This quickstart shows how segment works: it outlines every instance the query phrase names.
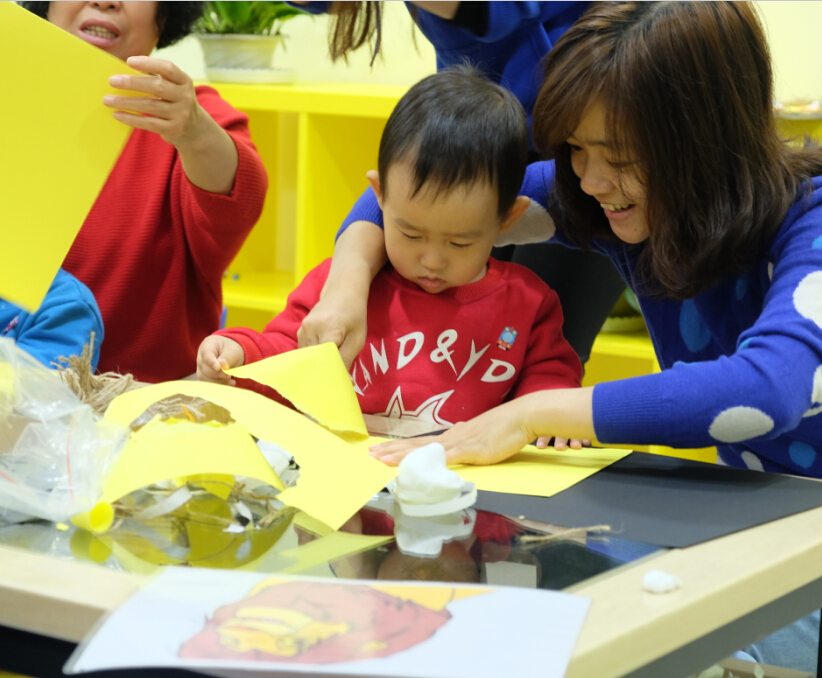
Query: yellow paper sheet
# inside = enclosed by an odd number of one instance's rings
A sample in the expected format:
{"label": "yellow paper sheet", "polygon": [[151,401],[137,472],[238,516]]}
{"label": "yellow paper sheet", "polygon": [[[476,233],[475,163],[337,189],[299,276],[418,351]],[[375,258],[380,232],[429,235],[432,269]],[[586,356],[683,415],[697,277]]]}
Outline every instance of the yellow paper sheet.
{"label": "yellow paper sheet", "polygon": [[[300,466],[300,478],[296,487],[288,488],[278,496],[285,504],[299,508],[334,529],[341,526],[396,475],[395,470],[367,455],[368,438],[357,444],[349,444],[302,415],[258,394],[237,388],[196,381],[177,381],[148,386],[118,396],[107,409],[106,417],[127,426],[154,402],[177,393],[201,397],[228,409],[237,423],[256,437],[276,444],[294,455]],[[238,470],[232,471],[228,462],[225,472],[242,473]],[[172,473],[167,477],[177,477],[180,473]]]}
{"label": "yellow paper sheet", "polygon": [[368,435],[356,394],[337,347],[332,342],[291,351],[226,371],[233,376],[250,379],[275,389],[294,404],[299,410],[334,431],[359,433],[364,436]]}
{"label": "yellow paper sheet", "polygon": [[471,466],[463,465],[451,467],[465,480],[474,482],[479,490],[549,497],[571,486],[630,454],[630,450],[587,448],[580,450],[555,451],[551,448],[540,450],[532,446],[527,446],[524,450],[505,461],[491,466]]}
{"label": "yellow paper sheet", "polygon": [[123,62],[10,2],[0,2],[0,60],[5,65],[0,80],[3,102],[0,108],[0,128],[4,129],[0,181],[0,222],[4,223],[3,242],[5,260],[15,264],[0,267],[0,296],[30,311],[38,308],[76,235],[105,182],[132,130],[112,117],[112,110],[102,104],[103,95],[117,92],[107,84],[110,75],[136,73]]}

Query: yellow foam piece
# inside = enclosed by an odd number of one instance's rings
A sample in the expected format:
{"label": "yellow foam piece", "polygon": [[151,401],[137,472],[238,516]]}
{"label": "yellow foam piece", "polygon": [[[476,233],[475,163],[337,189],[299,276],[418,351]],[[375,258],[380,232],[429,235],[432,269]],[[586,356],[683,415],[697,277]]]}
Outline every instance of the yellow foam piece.
{"label": "yellow foam piece", "polygon": [[367,430],[353,385],[337,348],[332,342],[291,351],[239,367],[226,370],[232,376],[251,379],[276,390],[290,401],[300,410],[333,431],[355,433],[367,436]]}
{"label": "yellow foam piece", "polygon": [[0,128],[8,131],[3,138],[3,159],[0,165],[0,221],[5,224],[3,244],[6,261],[17,264],[0,267],[0,296],[32,312],[38,308],[129,136],[132,129],[116,120],[102,102],[105,94],[124,93],[107,85],[109,76],[117,74],[138,74],[121,60],[55,26],[11,2],[0,2],[0,60],[7,65],[2,78],[4,106],[0,107]]}

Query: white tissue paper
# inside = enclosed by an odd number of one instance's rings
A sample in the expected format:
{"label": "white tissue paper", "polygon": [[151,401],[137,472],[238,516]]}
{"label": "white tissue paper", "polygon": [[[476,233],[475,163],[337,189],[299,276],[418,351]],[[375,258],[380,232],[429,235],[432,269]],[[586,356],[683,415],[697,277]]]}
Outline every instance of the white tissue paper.
{"label": "white tissue paper", "polygon": [[668,593],[682,587],[682,581],[674,575],[658,570],[651,570],[646,572],[643,578],[643,588],[647,591],[654,593]]}
{"label": "white tissue paper", "polygon": [[444,447],[439,443],[432,443],[412,451],[398,465],[397,478],[389,483],[388,489],[399,505],[403,513],[410,516],[434,516],[452,513],[471,506],[476,500],[476,488],[474,483],[465,481],[457,474],[447,468]]}

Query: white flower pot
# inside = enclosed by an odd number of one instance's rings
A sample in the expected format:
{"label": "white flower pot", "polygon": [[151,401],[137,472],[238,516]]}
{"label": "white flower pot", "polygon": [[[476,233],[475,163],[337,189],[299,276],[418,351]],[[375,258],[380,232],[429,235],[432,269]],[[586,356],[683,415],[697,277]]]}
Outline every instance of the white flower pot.
{"label": "white flower pot", "polygon": [[274,50],[283,42],[283,35],[266,36],[260,35],[226,34],[198,34],[197,37],[202,48],[206,69],[271,69]]}

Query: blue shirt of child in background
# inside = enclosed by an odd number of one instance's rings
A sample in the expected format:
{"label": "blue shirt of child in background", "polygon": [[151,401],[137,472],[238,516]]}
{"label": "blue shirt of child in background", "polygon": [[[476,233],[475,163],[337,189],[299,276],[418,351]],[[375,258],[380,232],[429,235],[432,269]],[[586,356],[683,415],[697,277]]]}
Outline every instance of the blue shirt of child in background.
{"label": "blue shirt of child in background", "polygon": [[30,313],[7,301],[0,299],[0,336],[13,339],[19,347],[51,369],[61,356],[81,355],[93,332],[95,336],[91,364],[92,370],[96,370],[102,341],[104,336],[103,322],[96,300],[89,288],[68,272],[60,268],[41,305],[34,313]]}

